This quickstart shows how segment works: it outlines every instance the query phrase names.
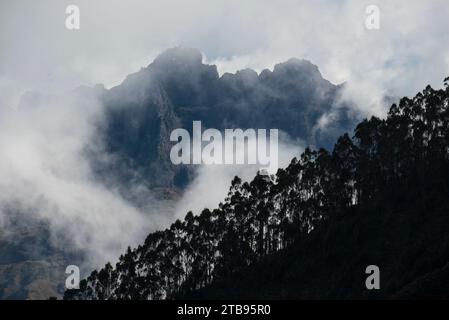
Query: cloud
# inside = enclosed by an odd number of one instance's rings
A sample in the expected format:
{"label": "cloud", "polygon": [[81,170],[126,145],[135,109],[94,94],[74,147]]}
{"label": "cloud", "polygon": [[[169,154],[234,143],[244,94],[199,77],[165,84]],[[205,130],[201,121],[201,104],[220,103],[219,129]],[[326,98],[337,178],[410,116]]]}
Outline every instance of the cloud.
{"label": "cloud", "polygon": [[[65,28],[65,9],[72,1],[43,0],[31,2],[8,0],[2,2],[0,13],[0,90],[6,92],[0,100],[0,104],[12,104],[18,100],[16,96],[28,90],[51,91],[71,88],[80,84],[91,85],[102,82],[108,87],[118,84],[128,74],[148,64],[159,53],[167,48],[179,45],[195,47],[203,51],[207,60],[218,65],[220,73],[251,67],[259,71],[291,57],[306,58],[318,65],[325,78],[335,83],[348,82],[346,99],[353,100],[365,114],[385,114],[385,108],[382,104],[384,95],[400,96],[413,94],[429,83],[440,87],[443,78],[449,74],[449,43],[448,24],[449,7],[446,0],[416,1],[399,0],[395,1],[381,0],[370,1],[342,0],[299,1],[295,0],[268,1],[252,0],[243,2],[234,0],[204,1],[199,0],[139,1],[98,0],[94,2],[86,0],[76,1],[81,13],[81,30],[72,32]],[[377,5],[380,10],[380,30],[367,30],[365,26],[367,5]]]}
{"label": "cloud", "polygon": [[[195,178],[184,193],[181,199],[176,203],[175,212],[175,216],[180,219],[183,219],[188,211],[192,211],[195,214],[200,214],[203,209],[208,208],[210,209],[217,208],[219,203],[224,201],[227,195],[232,179],[237,175],[244,181],[251,182],[258,170],[261,169],[259,165],[235,165],[203,165],[198,167]],[[293,157],[298,157],[304,149],[301,141],[294,141],[289,138],[287,134],[280,132],[280,136],[278,144],[278,167],[281,168],[287,167]],[[257,154],[257,138],[255,144],[250,141],[246,144],[237,143],[235,153],[236,157],[241,154],[245,154],[246,160],[248,153]],[[271,175],[276,172],[270,172]]]}
{"label": "cloud", "polygon": [[30,220],[43,219],[49,221],[54,237],[56,247],[69,250],[78,249],[86,253],[89,259],[86,263],[96,266],[109,260],[114,261],[127,245],[134,245],[141,241],[148,232],[160,226],[157,214],[149,212],[143,212],[123,199],[118,192],[99,183],[92,173],[84,151],[86,147],[95,148],[95,124],[103,118],[103,107],[93,98],[80,98],[67,93],[59,97],[46,97],[30,93],[22,101],[19,109],[3,109],[0,118],[0,202],[0,221],[5,224],[6,210],[12,206],[22,215]]}

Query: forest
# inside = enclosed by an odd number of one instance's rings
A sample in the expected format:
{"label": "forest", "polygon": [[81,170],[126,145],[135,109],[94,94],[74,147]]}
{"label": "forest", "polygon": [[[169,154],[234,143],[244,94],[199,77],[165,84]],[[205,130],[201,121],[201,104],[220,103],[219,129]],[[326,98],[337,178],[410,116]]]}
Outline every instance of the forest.
{"label": "forest", "polygon": [[[449,190],[449,78],[445,78],[443,89],[436,90],[429,86],[412,98],[405,97],[391,107],[385,119],[374,117],[364,120],[357,125],[352,136],[345,134],[338,139],[332,151],[307,148],[299,158],[294,158],[288,166],[271,176],[259,174],[250,182],[244,182],[238,177],[233,178],[227,198],[214,209],[206,209],[199,213],[188,212],[183,220],[177,220],[168,229],[149,234],[144,243],[120,256],[116,266],[109,263],[80,282],[80,290],[66,290],[64,299],[170,299],[190,297],[204,298],[377,298],[447,296],[449,292],[448,272],[449,254],[449,203],[447,195]],[[367,292],[364,286],[364,268],[371,263],[380,266],[382,280],[380,293]]]}

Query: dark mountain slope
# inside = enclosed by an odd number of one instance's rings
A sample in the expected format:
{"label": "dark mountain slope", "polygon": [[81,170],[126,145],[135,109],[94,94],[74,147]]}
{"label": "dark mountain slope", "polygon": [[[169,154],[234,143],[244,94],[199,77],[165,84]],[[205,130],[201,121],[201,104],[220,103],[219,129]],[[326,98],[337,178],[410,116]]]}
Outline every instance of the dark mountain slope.
{"label": "dark mountain slope", "polygon": [[[153,299],[187,297],[230,298],[336,298],[447,297],[449,286],[438,282],[446,279],[449,254],[449,201],[446,196],[449,190],[449,87],[446,81],[446,88],[438,91],[428,87],[412,99],[403,98],[398,105],[393,104],[385,121],[374,117],[358,124],[353,140],[346,134],[339,138],[332,151],[306,149],[299,159],[294,159],[286,169],[280,169],[275,176],[258,175],[249,183],[243,183],[238,177],[234,178],[227,198],[213,211],[206,209],[198,216],[188,213],[182,222],[178,220],[168,229],[150,234],[143,245],[122,255],[114,268],[109,264],[99,271],[95,271],[81,283],[80,290],[66,291],[66,299]],[[381,271],[381,291],[369,291],[365,289],[365,267],[373,264],[379,266]]]}
{"label": "dark mountain slope", "polygon": [[[346,211],[341,217],[324,223],[308,236],[301,237],[291,247],[269,256],[230,276],[213,283],[205,288],[179,297],[185,298],[206,299],[234,298],[239,299],[264,298],[269,299],[361,299],[375,298],[379,299],[396,298],[449,298],[449,214],[448,189],[442,190],[429,187],[426,191],[434,196],[427,199],[404,194],[377,199],[368,206],[363,206]],[[376,264],[381,272],[381,290],[366,290],[365,281],[368,276],[365,272],[366,266]]]}
{"label": "dark mountain slope", "polygon": [[59,243],[55,243],[51,235],[50,226],[48,221],[25,216],[19,211],[9,208],[4,208],[4,224],[0,231],[0,299],[46,299],[50,296],[60,295],[64,291],[65,269],[69,262],[78,263],[84,260],[83,254],[63,246],[69,241],[62,235],[58,235]]}
{"label": "dark mountain slope", "polygon": [[[191,132],[193,120],[202,120],[202,128],[215,128],[221,130],[228,128],[276,128],[287,133],[294,139],[305,141],[308,145],[329,146],[337,136],[348,130],[352,130],[357,119],[351,113],[349,107],[340,101],[342,87],[334,85],[322,77],[317,67],[306,60],[293,59],[275,66],[273,71],[265,70],[260,74],[248,69],[219,77],[216,66],[203,64],[201,53],[195,49],[183,48],[172,48],[161,54],[147,67],[134,74],[128,76],[121,85],[102,92],[101,97],[108,111],[103,133],[103,139],[106,145],[106,152],[119,160],[112,163],[98,163],[96,167],[104,177],[116,177],[121,184],[140,183],[152,188],[170,188],[182,190],[191,179],[193,166],[176,166],[171,163],[169,157],[171,144],[169,140],[170,132],[177,128],[184,128]],[[335,120],[326,128],[318,128],[318,119],[333,111],[336,115]]]}

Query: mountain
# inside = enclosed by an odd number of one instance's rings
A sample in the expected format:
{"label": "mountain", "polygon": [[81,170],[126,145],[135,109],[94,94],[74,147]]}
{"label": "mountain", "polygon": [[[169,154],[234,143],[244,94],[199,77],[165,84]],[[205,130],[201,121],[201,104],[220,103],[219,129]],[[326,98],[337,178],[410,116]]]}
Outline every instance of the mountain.
{"label": "mountain", "polygon": [[[148,66],[129,76],[119,85],[108,90],[100,85],[89,87],[82,86],[68,93],[84,103],[95,97],[104,106],[105,114],[97,124],[96,146],[101,145],[100,150],[86,146],[86,154],[97,179],[104,184],[120,191],[124,197],[138,207],[145,208],[154,195],[169,206],[174,203],[192,180],[195,173],[195,166],[173,165],[169,157],[172,144],[169,140],[171,131],[179,127],[192,131],[192,121],[201,119],[203,128],[215,128],[221,130],[228,128],[276,128],[288,134],[291,138],[311,145],[329,147],[338,135],[352,129],[357,119],[351,112],[350,106],[340,101],[344,85],[335,85],[324,79],[315,65],[305,60],[292,59],[276,65],[272,71],[264,70],[259,74],[249,69],[219,76],[216,66],[203,63],[201,54],[198,50],[178,47],[168,50],[161,54]],[[17,223],[0,229],[0,271],[0,298],[17,298],[21,299],[62,294],[65,267],[75,261],[82,263],[82,253],[73,253],[56,246],[49,235],[51,231],[49,221],[28,220],[19,205],[12,211]],[[38,105],[44,105],[53,98],[40,93],[29,93],[24,96],[20,107],[23,112]],[[324,128],[319,125],[320,119],[331,114],[333,120]],[[64,99],[58,96],[55,103],[63,105]]]}
{"label": "mountain", "polygon": [[[393,104],[385,120],[374,117],[359,123],[352,139],[346,134],[338,139],[332,151],[307,149],[285,169],[280,169],[274,176],[258,175],[250,182],[243,182],[237,176],[233,180],[227,198],[214,210],[205,209],[198,216],[189,211],[183,221],[178,220],[167,229],[149,234],[144,243],[134,249],[128,248],[114,268],[110,263],[81,282],[79,290],[67,290],[65,299],[158,299],[189,298],[332,298],[447,298],[449,294],[448,278],[449,236],[448,194],[449,186],[449,78],[446,78],[445,89],[435,90],[429,86],[412,98],[402,98],[398,105]],[[381,275],[380,290],[366,290],[366,267],[370,265],[378,265]]]}
{"label": "mountain", "polygon": [[[322,147],[329,147],[335,137],[352,128],[358,119],[352,114],[350,106],[341,102],[342,86],[333,85],[322,77],[317,67],[306,60],[291,59],[274,67],[273,71],[264,70],[259,74],[249,69],[239,71],[234,74],[226,73],[220,77],[215,66],[202,63],[202,54],[196,49],[178,47],[166,51],[160,55],[147,67],[134,74],[128,76],[119,86],[101,92],[101,100],[106,106],[107,116],[102,133],[106,149],[106,153],[119,160],[111,164],[97,163],[96,166],[103,176],[116,178],[120,185],[125,184],[125,191],[130,188],[129,184],[142,184],[152,188],[167,188],[181,192],[192,179],[194,166],[173,165],[169,159],[170,149],[173,144],[169,140],[170,132],[177,128],[183,128],[191,132],[193,120],[201,120],[203,128],[214,128],[222,131],[226,128],[246,128],[268,129],[275,128],[287,133],[292,139],[300,140],[307,144]],[[319,125],[319,120],[332,113],[333,120],[324,129]]]}

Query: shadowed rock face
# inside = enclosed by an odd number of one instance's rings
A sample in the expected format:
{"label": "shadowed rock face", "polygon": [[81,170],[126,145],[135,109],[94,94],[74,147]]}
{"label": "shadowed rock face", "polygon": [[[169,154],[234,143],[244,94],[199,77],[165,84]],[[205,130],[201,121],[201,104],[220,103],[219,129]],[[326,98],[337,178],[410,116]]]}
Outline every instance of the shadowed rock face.
{"label": "shadowed rock face", "polygon": [[[174,48],[168,50],[159,56],[147,67],[134,74],[128,76],[123,83],[116,87],[100,92],[108,110],[107,120],[103,131],[108,153],[120,160],[111,166],[99,165],[100,170],[105,176],[118,178],[121,183],[138,182],[152,188],[168,188],[181,191],[192,178],[193,167],[175,166],[170,162],[169,156],[172,143],[168,140],[172,130],[181,127],[191,131],[193,120],[201,120],[204,128],[216,128],[220,130],[227,128],[277,128],[289,134],[291,138],[319,147],[331,147],[335,137],[351,129],[357,119],[351,119],[348,107],[339,103],[339,99],[342,87],[334,85],[322,77],[317,67],[307,60],[292,59],[276,65],[273,71],[265,70],[258,74],[249,68],[232,74],[227,73],[219,77],[216,66],[203,64],[201,53],[195,49],[183,48]],[[332,120],[325,129],[318,126],[319,120],[332,113]]]}

